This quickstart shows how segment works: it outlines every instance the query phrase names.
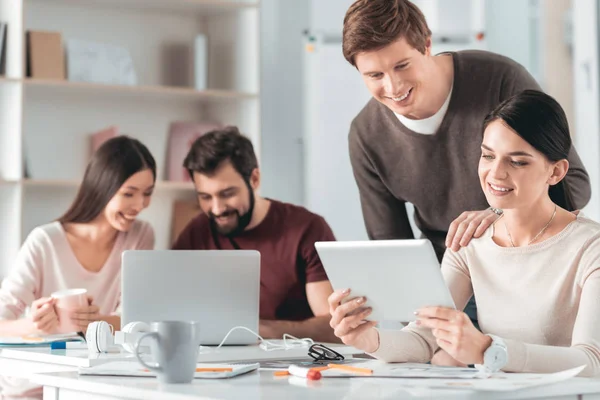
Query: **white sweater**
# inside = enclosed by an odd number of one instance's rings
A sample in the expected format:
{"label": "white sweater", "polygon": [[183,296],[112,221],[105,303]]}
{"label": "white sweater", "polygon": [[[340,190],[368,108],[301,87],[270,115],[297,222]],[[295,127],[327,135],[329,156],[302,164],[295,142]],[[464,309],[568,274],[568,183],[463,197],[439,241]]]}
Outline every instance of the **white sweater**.
{"label": "white sweater", "polygon": [[[524,247],[502,247],[493,242],[493,226],[482,236],[457,252],[447,249],[442,264],[442,273],[457,307],[462,309],[474,293],[476,299],[479,325],[482,331],[503,338],[508,347],[508,362],[504,371],[549,373],[583,365],[587,365],[581,376],[600,376],[600,224],[581,215],[558,234],[542,242]],[[438,347],[430,330],[411,323],[401,331],[380,331],[380,346],[373,356],[390,362],[428,362]]]}
{"label": "white sweater", "polygon": [[111,253],[99,272],[89,272],[78,261],[69,243],[61,223],[54,222],[35,228],[29,235],[22,246],[10,274],[2,282],[0,289],[0,320],[17,319],[32,302],[42,297],[48,297],[52,292],[65,289],[85,288],[93,298],[102,315],[109,315],[119,311],[121,295],[121,257],[123,250],[152,249],[154,245],[154,231],[149,224],[137,219],[128,232],[119,232]]}

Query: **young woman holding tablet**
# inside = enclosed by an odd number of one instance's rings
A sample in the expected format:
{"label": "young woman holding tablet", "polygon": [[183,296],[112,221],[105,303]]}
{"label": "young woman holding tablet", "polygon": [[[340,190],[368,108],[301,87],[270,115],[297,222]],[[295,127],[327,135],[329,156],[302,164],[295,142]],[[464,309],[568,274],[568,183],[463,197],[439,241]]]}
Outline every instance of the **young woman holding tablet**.
{"label": "young woman holding tablet", "polygon": [[[87,290],[88,305],[74,310],[70,315],[71,321],[84,333],[88,324],[96,320],[105,320],[118,329],[120,325],[120,318],[117,312],[120,301],[120,278],[121,254],[124,250],[137,249],[152,249],[154,245],[154,234],[150,225],[137,219],[137,215],[149,205],[156,178],[156,167],[154,159],[146,147],[140,141],[124,136],[120,136],[107,141],[96,151],[88,165],[78,192],[68,211],[56,221],[36,228],[30,233],[20,250],[11,273],[4,279],[0,288],[0,336],[17,336],[55,333],[59,322],[51,293],[65,289],[82,288]],[[25,318],[21,318],[27,306],[31,306],[30,315]]]}
{"label": "young woman holding tablet", "polygon": [[[351,295],[349,290],[334,292],[329,300],[335,334],[345,342],[387,362],[428,362],[439,347],[459,362],[465,364],[475,364],[488,371],[535,372],[541,373],[558,371],[585,365],[582,376],[600,376],[600,228],[600,224],[572,211],[571,196],[561,183],[569,167],[567,159],[571,144],[567,120],[561,107],[552,97],[537,91],[525,91],[501,103],[485,120],[479,172],[480,182],[489,204],[496,209],[503,210],[503,216],[478,239],[456,252],[446,251],[442,264],[442,272],[458,310],[440,307],[427,307],[415,311],[417,320],[400,331],[379,331],[373,321],[365,322],[371,310],[364,308],[365,299],[359,298],[340,305],[340,300]],[[461,310],[473,293],[477,299],[480,332]]]}

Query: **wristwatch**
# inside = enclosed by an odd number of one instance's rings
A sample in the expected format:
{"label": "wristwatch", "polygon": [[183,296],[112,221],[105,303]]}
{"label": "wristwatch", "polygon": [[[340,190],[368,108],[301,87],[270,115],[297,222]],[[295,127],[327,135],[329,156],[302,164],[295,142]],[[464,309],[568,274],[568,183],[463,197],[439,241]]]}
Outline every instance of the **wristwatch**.
{"label": "wristwatch", "polygon": [[485,350],[483,358],[483,364],[475,364],[476,368],[488,373],[493,373],[502,369],[508,363],[508,354],[505,342],[500,338],[496,336],[488,334],[492,341],[491,345]]}

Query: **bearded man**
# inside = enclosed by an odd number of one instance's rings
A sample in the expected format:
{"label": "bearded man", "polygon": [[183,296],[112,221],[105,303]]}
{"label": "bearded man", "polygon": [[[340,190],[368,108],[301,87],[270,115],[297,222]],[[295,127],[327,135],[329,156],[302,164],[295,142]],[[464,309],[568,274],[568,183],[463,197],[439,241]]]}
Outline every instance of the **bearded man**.
{"label": "bearded man", "polygon": [[286,333],[298,337],[309,337],[316,341],[339,342],[329,324],[329,311],[327,299],[333,290],[314,246],[316,241],[335,241],[332,230],[322,217],[298,206],[262,197],[257,194],[260,184],[260,173],[252,142],[240,133],[237,127],[228,127],[204,134],[194,142],[183,164],[193,180],[202,213],[188,224],[173,245],[174,250],[257,250],[261,253],[260,304],[260,335],[264,338],[280,338]]}

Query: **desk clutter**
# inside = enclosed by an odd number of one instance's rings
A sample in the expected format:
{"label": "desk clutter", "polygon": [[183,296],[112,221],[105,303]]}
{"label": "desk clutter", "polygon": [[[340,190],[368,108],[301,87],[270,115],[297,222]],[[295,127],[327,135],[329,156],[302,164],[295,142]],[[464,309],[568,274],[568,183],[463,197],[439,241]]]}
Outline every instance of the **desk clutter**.
{"label": "desk clutter", "polygon": [[[230,362],[204,362],[195,364],[194,380],[242,377],[253,371],[261,370],[277,382],[287,381],[291,384],[303,379],[310,388],[310,382],[334,382],[340,379],[346,379],[391,384],[396,381],[404,388],[435,390],[462,389],[483,392],[514,392],[519,390],[565,382],[575,377],[583,370],[584,366],[549,374],[509,373],[499,372],[488,376],[478,375],[479,371],[471,368],[439,367],[426,364],[396,363],[389,364],[376,360],[347,358],[337,362],[324,362],[321,366],[308,368],[305,366],[316,364],[305,354],[304,358],[290,360],[285,350],[267,352],[255,346],[230,346],[225,349],[230,355]],[[84,349],[52,350],[47,346],[2,349],[1,358],[31,361],[76,367],[77,374],[91,379],[95,376],[111,377],[156,377],[155,373],[141,366],[132,354],[124,351],[117,353],[89,353]],[[254,348],[254,361],[235,361],[236,351],[247,352],[249,347]],[[275,353],[279,361],[263,361],[261,355],[271,360]],[[151,355],[145,355],[148,361],[152,360]]]}

